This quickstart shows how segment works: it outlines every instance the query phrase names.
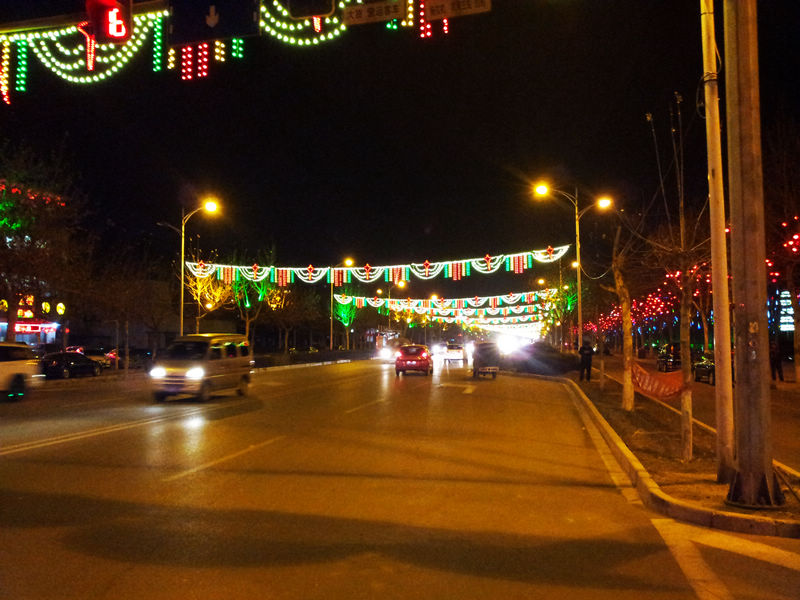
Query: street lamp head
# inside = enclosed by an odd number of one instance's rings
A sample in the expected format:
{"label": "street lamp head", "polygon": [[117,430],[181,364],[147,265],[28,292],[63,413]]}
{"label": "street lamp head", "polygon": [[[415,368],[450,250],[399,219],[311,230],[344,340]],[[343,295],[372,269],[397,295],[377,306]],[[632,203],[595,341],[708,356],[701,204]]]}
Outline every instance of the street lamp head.
{"label": "street lamp head", "polygon": [[543,197],[548,195],[550,191],[549,187],[546,183],[542,182],[538,182],[534,184],[534,194],[538,197]]}
{"label": "street lamp head", "polygon": [[613,200],[609,197],[606,196],[598,198],[597,203],[598,208],[603,209],[609,209],[613,204]]}
{"label": "street lamp head", "polygon": [[572,267],[577,269],[579,265],[579,264],[577,260],[575,262],[574,260],[571,264]]}
{"label": "street lamp head", "polygon": [[344,261],[344,265],[347,267],[351,267],[354,263],[353,259],[349,258],[346,258]]}
{"label": "street lamp head", "polygon": [[403,288],[406,286],[406,282],[405,280],[401,280],[397,282],[396,285],[402,289]]}
{"label": "street lamp head", "polygon": [[380,288],[379,287],[376,291],[377,296],[378,295],[382,295],[383,294],[383,290]]}
{"label": "street lamp head", "polygon": [[545,280],[543,278],[539,278],[537,282],[539,285],[543,285],[545,284]]}
{"label": "street lamp head", "polygon": [[214,199],[208,199],[203,203],[203,208],[206,212],[210,213],[214,213],[218,211],[219,207],[218,202]]}

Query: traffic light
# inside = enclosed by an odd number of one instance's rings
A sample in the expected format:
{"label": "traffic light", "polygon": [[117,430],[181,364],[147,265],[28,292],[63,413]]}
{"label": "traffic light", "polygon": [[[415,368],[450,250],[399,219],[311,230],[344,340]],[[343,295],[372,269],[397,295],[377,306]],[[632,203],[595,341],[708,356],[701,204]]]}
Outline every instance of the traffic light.
{"label": "traffic light", "polygon": [[330,16],[334,11],[335,0],[288,0],[288,10],[291,17],[295,19],[301,19],[313,17]]}
{"label": "traffic light", "polygon": [[133,27],[132,10],[132,0],[86,0],[86,9],[95,39],[99,43],[110,43],[119,44],[127,42],[131,36]]}

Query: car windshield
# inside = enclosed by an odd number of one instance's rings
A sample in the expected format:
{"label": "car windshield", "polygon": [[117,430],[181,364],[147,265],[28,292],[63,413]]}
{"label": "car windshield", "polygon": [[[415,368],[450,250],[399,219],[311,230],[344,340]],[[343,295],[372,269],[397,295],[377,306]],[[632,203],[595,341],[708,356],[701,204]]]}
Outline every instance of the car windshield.
{"label": "car windshield", "polygon": [[448,350],[461,350],[464,348],[460,345],[454,344],[448,344],[447,347]]}
{"label": "car windshield", "polygon": [[170,359],[184,359],[194,360],[204,358],[208,345],[206,342],[176,342],[169,346],[164,353],[163,358]]}
{"label": "car windshield", "polygon": [[409,346],[405,347],[402,347],[401,350],[402,353],[407,355],[416,356],[421,354],[424,352],[425,348],[421,346]]}

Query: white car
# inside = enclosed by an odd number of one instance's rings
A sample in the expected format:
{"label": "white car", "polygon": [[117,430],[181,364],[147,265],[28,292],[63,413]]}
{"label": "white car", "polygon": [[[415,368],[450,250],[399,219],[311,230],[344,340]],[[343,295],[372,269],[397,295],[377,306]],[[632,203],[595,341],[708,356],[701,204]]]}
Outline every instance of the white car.
{"label": "white car", "polygon": [[449,363],[453,361],[460,361],[463,365],[467,360],[466,353],[462,344],[448,343],[443,357],[445,362]]}
{"label": "white car", "polygon": [[0,391],[5,394],[8,400],[19,400],[25,395],[33,383],[38,380],[40,372],[39,364],[30,348],[25,343],[7,342],[0,342]]}

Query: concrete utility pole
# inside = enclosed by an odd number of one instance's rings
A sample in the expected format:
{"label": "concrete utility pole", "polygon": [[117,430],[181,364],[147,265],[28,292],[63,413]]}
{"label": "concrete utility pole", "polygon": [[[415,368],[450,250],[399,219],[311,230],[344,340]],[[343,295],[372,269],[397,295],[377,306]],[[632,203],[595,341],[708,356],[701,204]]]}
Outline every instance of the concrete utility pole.
{"label": "concrete utility pole", "polygon": [[731,365],[731,339],[725,210],[724,201],[717,63],[713,0],[700,0],[702,37],[708,169],[713,299],[716,419],[717,438],[716,442],[717,464],[717,481],[721,483],[731,483],[735,471],[734,462],[733,391]]}
{"label": "concrete utility pole", "polygon": [[736,472],[730,486],[727,502],[750,507],[783,505],[784,498],[773,469],[772,459],[766,287],[766,255],[760,120],[760,111],[756,0],[724,0],[724,17],[729,180],[732,230],[731,237],[737,386],[733,389],[736,425]]}

